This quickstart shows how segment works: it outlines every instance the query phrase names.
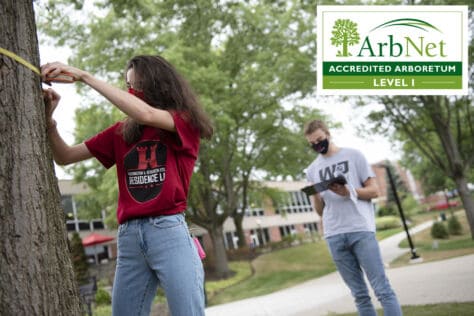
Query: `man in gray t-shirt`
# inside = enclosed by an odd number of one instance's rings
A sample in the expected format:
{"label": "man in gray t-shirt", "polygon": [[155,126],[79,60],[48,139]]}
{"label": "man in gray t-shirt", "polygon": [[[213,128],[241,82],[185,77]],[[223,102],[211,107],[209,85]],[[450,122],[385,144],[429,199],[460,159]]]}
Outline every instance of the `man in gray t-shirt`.
{"label": "man in gray t-shirt", "polygon": [[[374,208],[370,200],[362,199],[358,199],[357,191],[364,187],[364,183],[367,182],[372,185],[374,174],[363,155],[358,150],[347,148],[340,148],[333,155],[319,155],[307,169],[307,175],[308,181],[315,183],[329,180],[341,174],[345,177],[349,191],[352,195],[346,196],[342,196],[330,190],[327,190],[319,193],[320,198],[325,201],[324,206],[323,226],[324,236],[327,237],[342,233],[361,231],[366,231],[375,232],[375,227]],[[374,188],[375,193],[369,192],[375,196],[377,188]],[[337,210],[344,210],[343,212]]]}
{"label": "man in gray t-shirt", "polygon": [[377,240],[375,236],[375,217],[374,210],[371,200],[379,195],[373,172],[362,153],[358,150],[347,148],[340,148],[330,141],[330,133],[323,121],[315,120],[307,124],[305,128],[305,138],[319,155],[307,169],[307,180],[315,184],[329,181],[339,176],[344,176],[346,184],[335,182],[330,184],[327,190],[322,191],[311,196],[312,203],[317,212],[322,218],[324,236],[333,259],[344,281],[350,289],[355,301],[359,314],[365,316],[377,316],[371,301],[363,273],[365,272],[375,294],[383,307],[385,316],[397,316],[402,314],[398,300],[387,279]]}

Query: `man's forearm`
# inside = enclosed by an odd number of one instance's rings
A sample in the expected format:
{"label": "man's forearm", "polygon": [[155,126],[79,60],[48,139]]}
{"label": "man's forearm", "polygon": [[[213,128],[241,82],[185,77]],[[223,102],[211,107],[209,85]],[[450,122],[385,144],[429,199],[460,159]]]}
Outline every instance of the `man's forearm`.
{"label": "man's forearm", "polygon": [[369,178],[364,184],[364,186],[356,189],[355,190],[357,194],[358,199],[365,200],[370,200],[374,198],[377,198],[379,194],[379,191],[375,181],[374,178]]}
{"label": "man's forearm", "polygon": [[318,215],[322,217],[323,213],[324,205],[324,201],[319,196],[313,195],[312,197],[313,203],[313,207],[317,213]]}

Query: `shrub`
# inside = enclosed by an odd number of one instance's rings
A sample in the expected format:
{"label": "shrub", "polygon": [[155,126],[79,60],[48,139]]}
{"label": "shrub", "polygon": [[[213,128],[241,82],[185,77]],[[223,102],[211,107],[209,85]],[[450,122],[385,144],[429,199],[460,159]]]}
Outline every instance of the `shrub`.
{"label": "shrub", "polygon": [[384,230],[393,228],[397,228],[401,226],[401,222],[399,218],[395,216],[383,216],[385,217],[380,217],[376,218],[376,229],[379,230]]}
{"label": "shrub", "polygon": [[393,216],[397,215],[397,210],[393,207],[390,205],[385,205],[387,206],[382,206],[378,209],[377,214],[377,215],[381,217],[388,216]]}
{"label": "shrub", "polygon": [[449,237],[448,231],[442,222],[436,222],[432,225],[431,232],[431,236],[436,239],[448,239]]}
{"label": "shrub", "polygon": [[419,204],[415,198],[414,199],[413,195],[409,194],[409,195],[405,197],[402,201],[402,206],[404,213],[404,214],[407,219],[411,219],[413,215],[419,212]]}
{"label": "shrub", "polygon": [[292,243],[296,240],[297,240],[297,239],[296,235],[288,234],[290,235],[287,235],[283,237],[282,236],[282,241],[286,246],[290,247]]}
{"label": "shrub", "polygon": [[89,275],[87,259],[81,238],[77,232],[73,232],[70,242],[70,253],[71,259],[73,266],[75,277],[79,285],[87,284]]}
{"label": "shrub", "polygon": [[111,297],[109,293],[109,292],[102,288],[98,288],[95,297],[95,303],[98,305],[110,305],[111,303]]}
{"label": "shrub", "polygon": [[453,214],[452,214],[449,219],[447,225],[449,234],[454,235],[462,235],[462,227],[459,221],[455,215]]}

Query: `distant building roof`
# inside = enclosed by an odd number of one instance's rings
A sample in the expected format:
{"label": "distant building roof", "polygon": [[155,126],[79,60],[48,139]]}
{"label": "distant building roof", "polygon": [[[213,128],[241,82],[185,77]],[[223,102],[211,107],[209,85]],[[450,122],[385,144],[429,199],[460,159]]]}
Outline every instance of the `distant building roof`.
{"label": "distant building roof", "polygon": [[70,180],[60,179],[59,181],[58,179],[58,184],[61,195],[74,195],[78,194],[87,193],[88,192],[88,188],[87,184],[83,183],[77,183],[73,181],[75,180]]}
{"label": "distant building roof", "polygon": [[265,181],[264,184],[269,187],[272,188],[279,189],[285,191],[298,191],[305,186],[307,186],[309,183],[305,181]]}

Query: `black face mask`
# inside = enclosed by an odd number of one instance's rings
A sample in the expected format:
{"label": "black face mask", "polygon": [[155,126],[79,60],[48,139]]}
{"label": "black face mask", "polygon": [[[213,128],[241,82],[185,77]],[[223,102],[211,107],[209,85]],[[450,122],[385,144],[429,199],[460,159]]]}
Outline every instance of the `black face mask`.
{"label": "black face mask", "polygon": [[312,143],[311,146],[315,151],[321,154],[326,154],[328,151],[329,147],[329,143],[328,138],[325,139],[317,143]]}

